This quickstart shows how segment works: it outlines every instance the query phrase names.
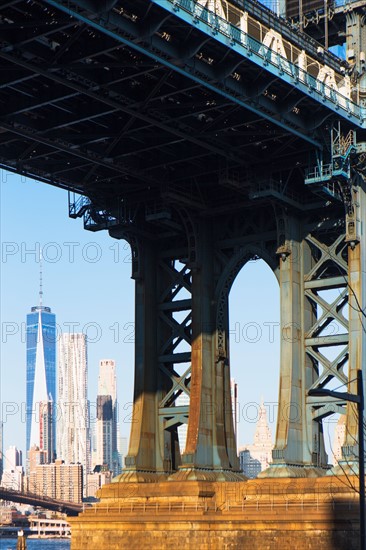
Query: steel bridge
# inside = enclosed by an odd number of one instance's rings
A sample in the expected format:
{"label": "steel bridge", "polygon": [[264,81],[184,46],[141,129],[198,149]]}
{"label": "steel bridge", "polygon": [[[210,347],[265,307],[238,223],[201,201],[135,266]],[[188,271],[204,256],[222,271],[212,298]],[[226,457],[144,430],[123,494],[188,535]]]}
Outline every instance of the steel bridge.
{"label": "steel bridge", "polygon": [[26,492],[0,487],[0,500],[32,505],[33,506],[38,506],[49,510],[67,514],[70,516],[76,516],[84,509],[83,505],[77,504],[72,502],[68,502],[50,498],[45,496],[29,492]]}
{"label": "steel bridge", "polygon": [[[289,22],[253,0],[73,0],[6,0],[0,7],[0,163],[3,168],[69,190],[69,216],[83,219],[86,230],[106,229],[113,238],[128,240],[132,250],[132,275],[136,284],[136,318],[134,419],[125,471],[118,483],[165,481],[241,481],[231,412],[228,297],[234,278],[252,257],[264,259],[279,279],[282,329],[278,425],[272,465],[263,476],[307,477],[324,475],[329,469],[324,445],[322,419],[336,411],[346,415],[346,440],[342,450],[345,468],[356,469],[358,459],[356,412],[342,399],[309,396],[309,390],[345,385],[355,394],[357,373],[364,363],[366,336],[363,326],[366,284],[364,223],[366,219],[366,59],[365,2],[353,2]],[[189,423],[185,453],[180,452],[176,430],[183,423]],[[346,42],[346,60],[337,59],[326,46]],[[189,397],[189,406],[178,406],[175,400],[184,393]]]}

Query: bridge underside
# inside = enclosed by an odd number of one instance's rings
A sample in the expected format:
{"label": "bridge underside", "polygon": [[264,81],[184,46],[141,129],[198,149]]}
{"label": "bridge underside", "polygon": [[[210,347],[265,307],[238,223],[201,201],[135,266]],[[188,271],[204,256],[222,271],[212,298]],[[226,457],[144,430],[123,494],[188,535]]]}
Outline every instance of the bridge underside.
{"label": "bridge underside", "polygon": [[[335,412],[346,413],[346,400],[308,396],[309,390],[345,385],[355,394],[357,370],[362,370],[365,338],[360,319],[365,289],[365,240],[358,220],[365,220],[364,150],[356,148],[357,107],[348,96],[337,105],[322,85],[305,87],[305,78],[288,79],[285,68],[263,53],[263,45],[244,55],[229,39],[227,44],[203,26],[186,22],[188,16],[163,8],[160,1],[130,0],[119,2],[108,14],[96,15],[85,2],[12,0],[0,6],[1,47],[0,98],[0,161],[4,168],[70,190],[70,216],[83,218],[88,230],[108,229],[112,237],[129,241],[132,251],[132,275],[136,282],[136,330],[134,416],[125,472],[116,482],[242,481],[239,470],[230,398],[229,321],[228,296],[236,275],[249,259],[263,257],[278,278],[281,296],[281,365],[278,424],[272,465],[264,476],[314,477],[323,475],[330,469],[324,447],[322,419]],[[345,187],[337,176],[313,186],[304,186],[305,170],[322,153],[323,162],[331,162],[334,145],[330,130],[340,118],[342,129],[338,145],[349,174]],[[348,408],[344,459],[350,469],[357,463],[357,419],[353,409]],[[178,447],[177,427],[189,423],[185,452]],[[353,136],[350,150],[344,147],[349,130]],[[179,404],[180,396],[187,396],[189,405]],[[362,141],[364,130],[357,129],[357,141]],[[309,56],[317,49],[309,42]],[[328,62],[337,65],[329,53]]]}
{"label": "bridge underside", "polygon": [[[0,127],[0,161],[3,167],[52,184],[87,194],[101,210],[115,211],[121,201],[136,210],[142,200],[146,205],[159,201],[188,206],[198,212],[211,216],[250,205],[250,189],[270,179],[284,188],[291,178],[291,194],[299,193],[300,204],[312,197],[303,187],[304,170],[315,147],[324,145],[324,120],[330,121],[333,115],[326,106],[303,94],[297,87],[269,73],[264,62],[261,68],[237,52],[203,33],[199,27],[189,26],[159,6],[143,0],[123,1],[123,9],[113,11],[98,25],[98,17],[78,7],[79,3],[12,0],[0,7],[1,24]],[[56,8],[57,4],[76,8],[69,13]],[[147,225],[143,215],[139,216],[139,227],[142,231]],[[159,233],[160,229],[150,224],[147,232]]]}

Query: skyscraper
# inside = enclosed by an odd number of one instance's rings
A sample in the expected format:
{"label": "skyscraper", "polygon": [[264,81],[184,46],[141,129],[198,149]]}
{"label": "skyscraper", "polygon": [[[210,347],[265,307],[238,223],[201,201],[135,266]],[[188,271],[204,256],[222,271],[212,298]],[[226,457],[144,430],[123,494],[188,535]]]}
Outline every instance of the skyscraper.
{"label": "skyscraper", "polygon": [[262,399],[259,409],[258,419],[254,436],[254,443],[250,445],[247,445],[239,449],[239,457],[241,466],[243,473],[249,477],[255,477],[261,471],[266,469],[272,461],[272,451],[273,447],[271,431],[268,424],[266,410]]}
{"label": "skyscraper", "polygon": [[120,473],[121,466],[119,462],[119,455],[117,445],[117,420],[118,422],[117,399],[116,364],[114,360],[108,359],[102,359],[99,364],[98,388],[97,405],[96,436],[97,463],[101,465],[106,464],[112,470],[114,475]]}
{"label": "skyscraper", "polygon": [[[53,460],[55,448],[55,422],[52,416],[52,405],[56,400],[56,319],[50,308],[43,306],[42,301],[43,294],[42,289],[42,271],[39,296],[40,300],[39,305],[31,308],[31,313],[27,314],[26,325],[26,444],[27,453],[34,444],[41,449],[42,441],[47,441],[49,453]],[[51,417],[46,424],[40,420],[45,407],[50,411]],[[47,428],[49,433],[43,432]]]}
{"label": "skyscraper", "polygon": [[90,470],[90,445],[89,422],[89,406],[87,398],[87,350],[85,333],[63,333],[59,339],[58,360],[58,408],[57,437],[57,457],[64,460],[66,464],[79,463],[83,466],[83,472],[86,476]]}
{"label": "skyscraper", "polygon": [[51,398],[48,401],[40,403],[40,448],[45,454],[46,459],[46,463],[51,463],[55,458],[54,431],[54,425],[53,402]]}
{"label": "skyscraper", "polygon": [[96,440],[96,464],[101,466],[106,465],[109,470],[113,471],[113,453],[112,449],[113,443],[113,418],[112,399],[110,395],[98,395],[97,400]]}
{"label": "skyscraper", "polygon": [[262,470],[261,462],[257,459],[252,457],[250,451],[247,449],[243,449],[239,451],[239,455],[240,469],[249,479],[253,479],[257,477]]}
{"label": "skyscraper", "polygon": [[6,450],[5,455],[5,468],[3,469],[7,469],[12,470],[19,466],[22,466],[22,451],[18,450],[16,446],[11,446]]}
{"label": "skyscraper", "polygon": [[115,361],[110,359],[104,359],[99,362],[98,390],[98,395],[110,395],[114,406],[116,405],[117,397],[116,367]]}
{"label": "skyscraper", "polygon": [[10,446],[4,454],[4,467],[1,479],[1,485],[4,487],[17,490],[22,490],[24,477],[24,473],[22,465],[22,452],[18,450],[15,446]]}

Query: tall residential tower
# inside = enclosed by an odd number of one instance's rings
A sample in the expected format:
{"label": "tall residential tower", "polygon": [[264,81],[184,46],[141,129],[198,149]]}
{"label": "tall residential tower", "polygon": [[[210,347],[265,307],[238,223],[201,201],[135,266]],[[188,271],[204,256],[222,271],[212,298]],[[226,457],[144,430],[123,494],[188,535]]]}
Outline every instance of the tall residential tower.
{"label": "tall residential tower", "polygon": [[58,412],[57,435],[57,456],[67,464],[80,463],[83,467],[83,474],[87,475],[90,470],[90,458],[89,407],[87,396],[87,356],[86,335],[81,333],[63,333],[59,339],[58,360]]}

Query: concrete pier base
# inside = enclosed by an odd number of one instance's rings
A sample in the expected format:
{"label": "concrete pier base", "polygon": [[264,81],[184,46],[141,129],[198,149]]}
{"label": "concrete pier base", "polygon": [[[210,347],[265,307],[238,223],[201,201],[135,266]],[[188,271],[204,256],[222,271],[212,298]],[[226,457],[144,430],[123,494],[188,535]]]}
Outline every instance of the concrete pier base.
{"label": "concrete pier base", "polygon": [[71,550],[119,550],[123,549],[134,550],[148,549],[153,550],[222,550],[247,548],[251,550],[358,550],[358,496],[352,486],[357,487],[357,479],[327,477],[315,479],[276,479],[253,480],[246,482],[163,481],[156,483],[113,483],[100,490],[100,502],[75,518],[70,518],[72,533]]}

